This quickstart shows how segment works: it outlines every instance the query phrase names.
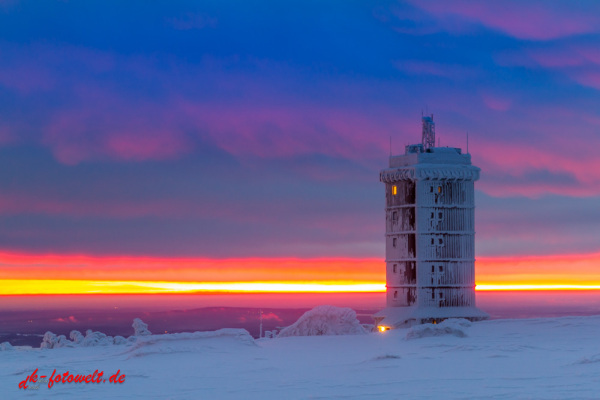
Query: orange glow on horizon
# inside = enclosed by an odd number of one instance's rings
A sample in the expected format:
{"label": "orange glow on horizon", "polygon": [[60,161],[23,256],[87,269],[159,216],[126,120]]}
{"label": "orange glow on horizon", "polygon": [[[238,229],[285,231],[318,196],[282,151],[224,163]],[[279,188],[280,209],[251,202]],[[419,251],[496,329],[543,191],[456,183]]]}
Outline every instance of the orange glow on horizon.
{"label": "orange glow on horizon", "polygon": [[537,291],[558,290],[600,290],[600,284],[586,285],[555,284],[511,284],[501,285],[480,284],[476,285],[476,291],[529,291],[533,290]]}
{"label": "orange glow on horizon", "polygon": [[159,282],[137,281],[99,281],[77,280],[0,280],[0,295],[53,294],[134,294],[172,293],[221,292],[251,293],[362,293],[385,292],[385,283],[327,282]]}
{"label": "orange glow on horizon", "polygon": [[[96,294],[147,294],[170,293],[304,293],[382,293],[386,291],[385,283],[381,282],[235,282],[184,282],[118,281],[64,280],[0,280],[0,296],[5,295]],[[480,284],[476,286],[476,291],[529,291],[568,290],[600,290],[600,284],[592,285],[544,284],[491,285]]]}
{"label": "orange glow on horizon", "polygon": [[[249,258],[221,259],[161,257],[67,255],[43,255],[22,253],[0,252],[0,295],[41,294],[130,293],[188,293],[195,292],[284,293],[385,292],[385,264],[382,258]],[[478,257],[476,263],[477,291],[568,290],[600,290],[600,253],[586,254],[540,256]]]}

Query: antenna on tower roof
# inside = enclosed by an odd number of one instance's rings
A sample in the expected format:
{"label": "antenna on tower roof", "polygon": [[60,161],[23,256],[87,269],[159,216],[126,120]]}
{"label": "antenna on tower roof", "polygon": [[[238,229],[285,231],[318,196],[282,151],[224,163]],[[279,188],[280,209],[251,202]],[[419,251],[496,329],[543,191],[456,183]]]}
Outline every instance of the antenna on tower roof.
{"label": "antenna on tower roof", "polygon": [[433,121],[433,114],[430,116],[422,116],[422,144],[424,149],[426,150],[430,148],[435,147],[435,124]]}

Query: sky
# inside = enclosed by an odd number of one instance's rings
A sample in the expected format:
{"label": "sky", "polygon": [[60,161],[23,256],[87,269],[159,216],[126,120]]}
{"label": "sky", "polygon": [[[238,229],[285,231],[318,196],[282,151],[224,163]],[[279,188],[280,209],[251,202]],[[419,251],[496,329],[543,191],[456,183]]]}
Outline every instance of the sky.
{"label": "sky", "polygon": [[283,1],[127,1],[34,1],[0,0],[0,276],[19,294],[35,280],[230,282],[352,282],[384,285],[384,187],[377,179],[390,151],[401,155],[405,144],[419,142],[421,112],[433,113],[442,146],[465,147],[467,132],[473,163],[482,169],[476,188],[476,271],[478,284],[600,284],[600,106],[600,3],[593,1]]}

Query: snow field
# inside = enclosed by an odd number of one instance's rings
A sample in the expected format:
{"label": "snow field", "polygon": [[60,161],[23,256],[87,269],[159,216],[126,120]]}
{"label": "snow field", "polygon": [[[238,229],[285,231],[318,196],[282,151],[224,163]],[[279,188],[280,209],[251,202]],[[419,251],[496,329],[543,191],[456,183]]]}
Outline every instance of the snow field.
{"label": "snow field", "polygon": [[[535,319],[482,321],[468,326],[460,321],[401,330],[359,335],[288,337],[254,340],[244,330],[228,329],[221,331],[142,336],[127,345],[46,349],[15,348],[0,352],[0,391],[3,399],[39,398],[44,399],[130,399],[134,398],[157,399],[411,399],[415,398],[458,399],[503,399],[507,398],[540,399],[596,399],[600,397],[600,316]],[[43,385],[37,390],[20,390],[17,384],[36,368],[42,373],[60,372],[93,373],[97,368],[108,376],[119,370],[127,376],[124,384],[56,384],[50,389]]]}

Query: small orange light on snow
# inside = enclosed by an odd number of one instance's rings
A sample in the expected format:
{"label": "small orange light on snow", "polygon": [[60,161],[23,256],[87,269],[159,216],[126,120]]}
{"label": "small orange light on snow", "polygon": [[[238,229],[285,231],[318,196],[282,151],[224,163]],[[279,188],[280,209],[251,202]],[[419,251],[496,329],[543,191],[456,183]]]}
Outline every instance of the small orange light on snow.
{"label": "small orange light on snow", "polygon": [[389,329],[390,328],[388,328],[384,326],[379,326],[378,328],[380,332],[384,332]]}

